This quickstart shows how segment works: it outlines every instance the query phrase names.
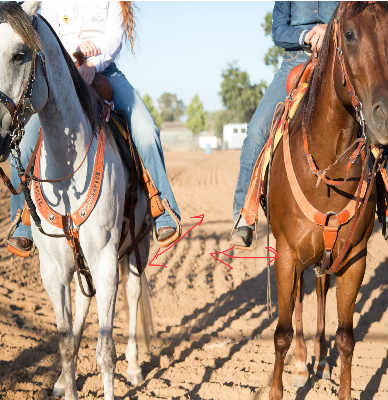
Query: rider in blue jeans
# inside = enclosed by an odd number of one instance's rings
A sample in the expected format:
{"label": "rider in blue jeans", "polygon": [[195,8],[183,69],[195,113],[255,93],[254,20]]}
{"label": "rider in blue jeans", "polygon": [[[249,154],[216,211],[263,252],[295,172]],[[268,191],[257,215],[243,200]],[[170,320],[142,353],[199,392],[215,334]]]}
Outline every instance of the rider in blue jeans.
{"label": "rider in blue jeans", "polygon": [[[122,72],[118,70],[114,61],[119,53],[125,36],[127,32],[125,28],[129,26],[129,36],[128,41],[132,42],[134,36],[132,31],[131,18],[133,22],[132,6],[130,2],[100,2],[92,7],[87,3],[78,2],[74,0],[69,0],[61,3],[42,2],[41,13],[53,26],[69,53],[80,51],[88,58],[85,64],[81,66],[79,70],[82,76],[89,85],[92,81],[96,72],[102,73],[109,81],[113,89],[113,100],[115,109],[121,112],[126,118],[131,129],[133,141],[144,164],[151,176],[160,193],[161,198],[167,200],[171,208],[180,220],[179,209],[167,177],[159,131],[139,94],[128,81]],[[36,144],[38,137],[40,124],[39,117],[35,113],[25,127],[25,134],[20,144],[23,165],[26,166]],[[24,251],[28,251],[32,246],[32,239],[31,228],[19,222],[12,236],[8,241],[9,247]],[[169,214],[166,212],[155,219],[157,239],[168,243],[169,239],[174,237],[177,228],[175,223]],[[11,195],[11,220],[14,220],[17,210],[24,208],[24,196],[23,191],[20,195]],[[12,174],[11,179],[14,187],[18,187],[20,182],[13,160],[10,158]],[[131,20],[125,20],[130,16]]]}
{"label": "rider in blue jeans", "polygon": [[234,228],[232,236],[232,245],[249,248],[251,246],[254,227],[247,224],[240,214],[244,204],[254,166],[259,155],[268,138],[271,123],[276,105],[286,98],[286,80],[289,73],[294,67],[306,61],[309,56],[303,49],[306,45],[310,45],[312,50],[320,51],[327,25],[339,2],[287,2],[279,1],[274,4],[272,31],[273,39],[276,45],[285,49],[282,63],[280,68],[276,73],[272,82],[267,89],[250,122],[248,128],[247,136],[244,142],[240,159],[240,170],[237,185],[235,192],[233,210]]}

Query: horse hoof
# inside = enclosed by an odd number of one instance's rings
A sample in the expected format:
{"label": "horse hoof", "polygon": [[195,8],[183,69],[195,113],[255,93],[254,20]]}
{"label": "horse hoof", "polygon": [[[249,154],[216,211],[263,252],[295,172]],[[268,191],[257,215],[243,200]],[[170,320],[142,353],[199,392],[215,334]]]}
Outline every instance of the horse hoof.
{"label": "horse hoof", "polygon": [[138,369],[130,370],[128,368],[127,372],[128,380],[131,384],[135,386],[143,382],[144,380],[141,370],[142,369]]}
{"label": "horse hoof", "polygon": [[295,388],[299,388],[305,386],[306,382],[307,383],[309,376],[307,370],[303,372],[298,372],[293,375],[292,376],[292,386]]}

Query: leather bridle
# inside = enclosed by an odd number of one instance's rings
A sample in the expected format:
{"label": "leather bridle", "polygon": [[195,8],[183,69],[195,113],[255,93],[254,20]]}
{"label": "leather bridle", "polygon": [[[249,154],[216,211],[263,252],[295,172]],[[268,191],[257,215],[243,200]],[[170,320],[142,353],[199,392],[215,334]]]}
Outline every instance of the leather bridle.
{"label": "leather bridle", "polygon": [[366,140],[365,124],[365,120],[363,112],[363,107],[362,103],[356,94],[356,92],[349,76],[348,70],[347,70],[343,54],[342,45],[343,22],[343,18],[345,11],[346,5],[339,10],[338,15],[334,18],[333,23],[333,36],[335,49],[337,58],[339,62],[341,68],[343,79],[343,83],[349,94],[351,98],[351,102],[362,129],[362,135]]}
{"label": "leather bridle", "polygon": [[[11,117],[11,124],[9,128],[11,139],[11,148],[18,150],[18,146],[25,133],[24,130],[25,122],[27,113],[33,113],[34,111],[31,99],[32,99],[32,92],[36,78],[38,59],[41,61],[44,77],[47,83],[47,78],[44,58],[41,52],[35,49],[32,52],[32,56],[30,69],[27,82],[25,84],[21,95],[18,101],[16,102],[6,94],[0,90],[0,104],[4,105]],[[32,17],[32,25],[36,30],[37,24],[37,18],[34,14]],[[0,24],[8,22],[3,19],[0,19]]]}
{"label": "leather bridle", "polygon": [[[337,14],[333,19],[333,37],[335,52],[334,64],[338,60],[341,70],[343,84],[350,96],[352,106],[361,129],[361,136],[351,143],[347,148],[333,163],[323,170],[320,170],[314,158],[309,149],[308,135],[304,120],[302,122],[304,149],[305,155],[310,168],[313,174],[318,177],[317,185],[322,181],[331,186],[340,186],[346,183],[350,167],[365,150],[368,140],[366,134],[366,123],[363,111],[363,105],[356,93],[355,89],[350,78],[348,70],[346,67],[342,46],[343,22],[345,12],[350,3],[345,4],[341,4]],[[330,179],[326,176],[328,171],[340,162],[340,161],[356,147],[351,155],[346,170],[346,175],[345,179],[339,181]],[[376,2],[367,2],[373,4]]]}

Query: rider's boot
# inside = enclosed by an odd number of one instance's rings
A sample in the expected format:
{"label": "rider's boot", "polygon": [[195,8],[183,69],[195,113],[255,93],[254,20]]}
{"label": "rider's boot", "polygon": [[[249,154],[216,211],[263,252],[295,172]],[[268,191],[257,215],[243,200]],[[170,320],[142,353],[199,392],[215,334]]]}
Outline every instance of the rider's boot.
{"label": "rider's boot", "polygon": [[248,225],[243,216],[240,215],[233,228],[231,241],[234,248],[241,249],[248,249],[252,246],[253,237],[254,225]]}

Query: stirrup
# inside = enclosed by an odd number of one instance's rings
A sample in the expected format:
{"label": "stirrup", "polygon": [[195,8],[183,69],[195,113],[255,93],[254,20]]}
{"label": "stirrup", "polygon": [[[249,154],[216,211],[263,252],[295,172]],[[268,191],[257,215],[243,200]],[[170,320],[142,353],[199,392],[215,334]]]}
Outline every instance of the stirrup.
{"label": "stirrup", "polygon": [[10,244],[9,245],[8,241],[12,236],[15,230],[17,225],[22,219],[23,210],[19,209],[18,209],[15,216],[14,220],[12,222],[6,237],[7,239],[7,249],[10,253],[23,258],[32,257],[34,254],[36,248],[34,243],[31,248],[31,249],[27,251],[27,250],[24,251],[16,248]]}
{"label": "stirrup", "polygon": [[28,250],[23,251],[19,249],[16,248],[10,244],[7,245],[7,250],[11,253],[15,255],[23,258],[32,257],[35,251],[35,246],[33,245],[31,249],[32,250],[26,251]]}
{"label": "stirrup", "polygon": [[182,233],[182,227],[180,222],[177,216],[171,208],[168,202],[168,200],[164,199],[162,199],[162,203],[165,209],[170,215],[174,221],[176,225],[176,230],[174,234],[168,238],[164,240],[158,240],[157,235],[156,233],[155,237],[156,235],[156,241],[159,247],[163,247],[161,248],[167,247],[173,243],[181,237]]}

